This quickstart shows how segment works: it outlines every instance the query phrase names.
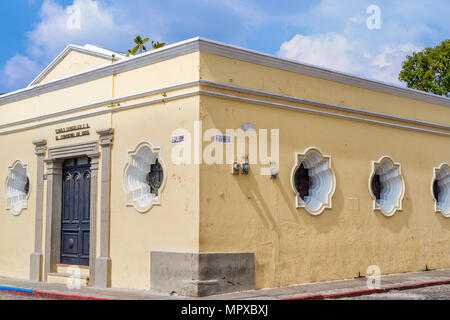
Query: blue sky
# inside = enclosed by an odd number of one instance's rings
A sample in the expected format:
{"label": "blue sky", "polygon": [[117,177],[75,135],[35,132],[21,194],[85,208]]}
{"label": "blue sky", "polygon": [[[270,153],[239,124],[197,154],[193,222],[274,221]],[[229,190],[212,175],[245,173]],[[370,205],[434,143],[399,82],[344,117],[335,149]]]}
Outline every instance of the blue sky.
{"label": "blue sky", "polygon": [[[170,0],[160,1],[138,0],[129,1],[117,0],[1,0],[0,5],[1,19],[0,82],[0,92],[8,92],[25,87],[69,43],[81,45],[88,43],[123,52],[132,47],[132,39],[138,34],[168,43],[172,43],[199,36],[303,62],[330,68],[377,80],[398,84],[397,76],[406,55],[430,46],[434,46],[450,36],[450,0],[278,0]],[[371,4],[380,7],[381,28],[369,30],[367,21],[373,13],[365,11]],[[79,27],[72,28],[66,23],[70,17],[70,9],[79,8],[80,16]]]}

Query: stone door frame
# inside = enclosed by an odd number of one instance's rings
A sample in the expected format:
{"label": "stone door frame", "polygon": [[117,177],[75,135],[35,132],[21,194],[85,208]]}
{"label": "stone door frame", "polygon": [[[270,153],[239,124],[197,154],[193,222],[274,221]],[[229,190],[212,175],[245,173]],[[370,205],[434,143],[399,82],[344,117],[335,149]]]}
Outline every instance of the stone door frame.
{"label": "stone door frame", "polygon": [[[63,163],[65,159],[83,157],[88,156],[91,160],[91,190],[90,217],[91,221],[90,230],[90,240],[89,285],[104,288],[111,286],[111,260],[109,253],[110,201],[111,149],[114,133],[113,129],[98,130],[99,140],[48,148],[46,160],[44,158],[47,147],[47,140],[38,140],[34,141],[37,158],[36,218],[35,237],[35,252],[31,253],[30,264],[30,281],[47,281],[48,274],[56,271],[56,266],[60,262],[61,230],[62,176]],[[44,168],[44,162],[46,166],[47,186],[46,207],[43,208]],[[100,237],[97,237],[97,209],[100,203]],[[100,198],[98,196],[99,170],[100,158],[102,162],[101,167]],[[43,223],[46,225],[44,239],[44,252],[42,252]],[[100,254],[97,258],[97,239],[99,239]],[[43,209],[46,212],[44,223],[43,219]]]}

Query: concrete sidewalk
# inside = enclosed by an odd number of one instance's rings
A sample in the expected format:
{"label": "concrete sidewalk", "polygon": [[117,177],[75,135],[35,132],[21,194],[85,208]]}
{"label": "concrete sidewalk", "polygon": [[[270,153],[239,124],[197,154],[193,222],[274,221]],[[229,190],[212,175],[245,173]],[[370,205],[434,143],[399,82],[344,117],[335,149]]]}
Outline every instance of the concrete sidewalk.
{"label": "concrete sidewalk", "polygon": [[[368,291],[367,279],[363,278],[347,280],[306,284],[267,289],[256,290],[198,298],[192,298],[182,297],[175,295],[163,295],[151,291],[124,289],[102,289],[87,287],[83,287],[78,290],[70,290],[65,285],[57,284],[52,284],[0,277],[0,292],[10,292],[9,288],[18,288],[27,290],[33,292],[38,292],[40,297],[55,299],[81,299],[86,298],[128,300],[186,300],[273,300],[292,299],[310,297],[308,298],[344,297],[348,296],[375,293]],[[390,290],[406,288],[417,286],[430,286],[442,284],[450,284],[450,269],[444,270],[437,270],[422,272],[387,275],[381,277],[381,287]]]}

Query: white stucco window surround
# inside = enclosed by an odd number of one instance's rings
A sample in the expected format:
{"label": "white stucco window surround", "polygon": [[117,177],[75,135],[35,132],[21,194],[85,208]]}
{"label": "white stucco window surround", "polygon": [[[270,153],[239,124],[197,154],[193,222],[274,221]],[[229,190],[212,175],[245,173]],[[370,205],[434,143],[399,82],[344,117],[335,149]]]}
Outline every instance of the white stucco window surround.
{"label": "white stucco window surround", "polygon": [[450,218],[450,166],[448,163],[444,163],[439,167],[434,169],[434,177],[431,188],[432,188],[432,193],[435,203],[435,212],[440,212],[445,218]]}
{"label": "white stucco window surround", "polygon": [[372,170],[369,181],[369,191],[373,201],[373,210],[379,211],[384,215],[388,217],[393,216],[398,210],[402,210],[402,203],[405,193],[405,186],[404,179],[401,172],[401,165],[394,162],[392,158],[388,156],[384,156],[378,162],[372,161]]}
{"label": "white stucco window surround", "polygon": [[5,182],[6,206],[6,210],[9,210],[14,216],[20,215],[23,210],[27,208],[27,204],[30,193],[30,179],[28,175],[28,165],[20,160],[16,160],[8,169],[7,177]]}
{"label": "white stucco window surround", "polygon": [[161,158],[161,147],[155,147],[148,141],[143,141],[138,143],[136,147],[128,152],[127,162],[124,168],[122,181],[124,190],[126,194],[126,205],[134,207],[139,213],[146,213],[155,205],[161,205],[161,194],[165,186],[166,178],[166,168],[164,162]]}
{"label": "white stucco window surround", "polygon": [[318,148],[312,147],[307,149],[304,153],[296,153],[296,163],[291,174],[291,185],[296,197],[296,208],[304,208],[310,214],[316,216],[320,215],[324,210],[332,208],[332,198],[335,192],[336,184],[336,180],[334,172],[331,165],[331,156],[325,156]]}

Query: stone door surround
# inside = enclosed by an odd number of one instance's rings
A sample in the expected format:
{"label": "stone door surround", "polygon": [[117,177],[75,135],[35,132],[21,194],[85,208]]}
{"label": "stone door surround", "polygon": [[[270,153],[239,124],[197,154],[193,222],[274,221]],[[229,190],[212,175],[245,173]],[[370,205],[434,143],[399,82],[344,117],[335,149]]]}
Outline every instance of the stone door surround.
{"label": "stone door surround", "polygon": [[[37,172],[35,234],[35,249],[30,258],[30,281],[47,281],[48,274],[56,271],[56,265],[60,262],[62,179],[62,164],[65,159],[88,156],[91,160],[91,195],[90,214],[91,218],[89,278],[89,285],[104,288],[111,286],[111,259],[109,255],[110,195],[111,148],[113,141],[114,129],[109,128],[101,130],[97,130],[100,140],[47,148],[47,140],[39,140],[33,141],[37,158]],[[46,184],[47,192],[46,207],[43,208],[44,172],[44,162],[47,168],[47,180]],[[97,207],[100,203],[100,236],[97,238]],[[98,187],[99,167],[101,167],[100,198],[97,194]],[[46,230],[43,239],[43,210],[46,212],[45,219]],[[97,244],[96,239],[99,239],[99,258],[96,252]],[[43,158],[47,150],[47,159]],[[44,252],[42,246],[42,238],[44,242]]]}

